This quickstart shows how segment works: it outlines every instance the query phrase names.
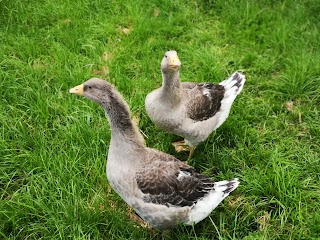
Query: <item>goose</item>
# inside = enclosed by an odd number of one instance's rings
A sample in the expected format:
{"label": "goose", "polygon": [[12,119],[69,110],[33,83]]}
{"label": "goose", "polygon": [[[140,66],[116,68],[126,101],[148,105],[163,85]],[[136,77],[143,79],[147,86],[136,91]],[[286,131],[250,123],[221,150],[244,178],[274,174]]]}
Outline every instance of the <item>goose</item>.
{"label": "goose", "polygon": [[218,84],[210,83],[184,82],[180,81],[180,71],[181,63],[175,50],[166,51],[161,63],[162,81],[162,86],[146,95],[145,104],[146,112],[155,125],[168,132],[181,136],[184,140],[173,143],[177,152],[184,151],[190,151],[188,160],[190,158],[198,144],[206,140],[212,132],[222,125],[226,120],[229,114],[232,105],[236,97],[241,91],[246,80],[244,75],[238,72],[233,73],[229,78]]}
{"label": "goose", "polygon": [[238,187],[239,183],[237,178],[217,182],[206,176],[196,172],[194,168],[182,162],[171,155],[152,148],[148,148],[145,144],[144,139],[137,126],[130,118],[130,111],[128,105],[118,91],[109,82],[97,78],[93,78],[69,90],[70,93],[76,94],[80,95],[97,103],[104,109],[110,125],[111,131],[111,137],[108,151],[106,171],[108,180],[111,186],[129,206],[133,208],[138,215],[155,229],[163,230],[170,229],[180,224],[193,225],[205,219],[219,203]]}

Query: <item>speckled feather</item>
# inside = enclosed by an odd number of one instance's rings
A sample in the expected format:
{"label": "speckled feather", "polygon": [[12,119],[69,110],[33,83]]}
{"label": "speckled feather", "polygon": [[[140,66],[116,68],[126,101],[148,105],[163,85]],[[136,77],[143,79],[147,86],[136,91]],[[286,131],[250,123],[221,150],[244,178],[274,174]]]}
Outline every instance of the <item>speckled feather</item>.
{"label": "speckled feather", "polygon": [[214,187],[214,181],[207,177],[198,173],[191,167],[181,162],[170,155],[159,152],[157,158],[145,165],[137,171],[136,177],[139,189],[145,194],[144,199],[145,202],[150,202],[170,206],[191,206],[210,192]]}
{"label": "speckled feather", "polygon": [[[224,98],[225,88],[221,85],[210,83],[204,83],[200,84],[196,84],[192,89],[188,88],[188,90],[183,89],[186,97],[184,102],[187,108],[187,114],[190,119],[197,121],[203,121],[208,119],[214,116],[219,110],[221,106],[221,100]],[[182,86],[184,87],[184,83]],[[189,87],[190,83],[188,86]]]}

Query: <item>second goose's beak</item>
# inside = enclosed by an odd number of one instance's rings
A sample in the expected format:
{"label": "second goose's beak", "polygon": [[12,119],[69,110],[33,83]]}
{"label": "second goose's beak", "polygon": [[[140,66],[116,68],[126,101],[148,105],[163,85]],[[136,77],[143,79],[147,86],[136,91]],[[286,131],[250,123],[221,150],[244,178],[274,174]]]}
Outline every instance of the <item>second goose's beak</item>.
{"label": "second goose's beak", "polygon": [[181,63],[178,57],[179,56],[172,56],[171,58],[170,56],[169,62],[169,66],[172,68],[177,68],[181,66]]}
{"label": "second goose's beak", "polygon": [[75,86],[75,87],[70,89],[69,92],[72,93],[80,95],[83,95],[84,90],[84,86],[82,83],[81,85]]}

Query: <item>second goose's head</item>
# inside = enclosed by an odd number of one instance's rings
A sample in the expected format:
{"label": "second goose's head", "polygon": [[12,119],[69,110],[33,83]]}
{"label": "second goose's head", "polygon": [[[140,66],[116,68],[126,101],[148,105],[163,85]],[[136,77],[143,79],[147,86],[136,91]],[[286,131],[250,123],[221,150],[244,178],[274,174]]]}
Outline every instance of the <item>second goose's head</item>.
{"label": "second goose's head", "polygon": [[179,71],[181,64],[180,60],[179,59],[176,51],[172,50],[168,51],[167,51],[164,56],[161,63],[161,68],[162,72],[166,74],[166,73],[170,73],[174,72]]}

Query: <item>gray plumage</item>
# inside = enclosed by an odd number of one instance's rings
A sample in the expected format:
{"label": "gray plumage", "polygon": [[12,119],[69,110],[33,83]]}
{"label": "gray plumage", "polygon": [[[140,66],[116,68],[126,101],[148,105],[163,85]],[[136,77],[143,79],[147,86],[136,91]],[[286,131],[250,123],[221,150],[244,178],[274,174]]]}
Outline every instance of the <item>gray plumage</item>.
{"label": "gray plumage", "polygon": [[159,127],[167,131],[178,135],[184,137],[185,143],[192,147],[196,146],[201,142],[207,139],[209,135],[221,125],[227,118],[235,98],[241,91],[245,82],[245,76],[240,73],[236,72],[229,78],[219,84],[207,83],[180,82],[180,75],[179,71],[181,64],[176,51],[167,51],[161,63],[162,79],[162,87],[153,91],[147,95],[145,103],[147,113],[151,120]]}
{"label": "gray plumage", "polygon": [[103,107],[109,120],[111,128],[111,137],[107,160],[107,175],[109,182],[112,187],[137,213],[140,217],[156,228],[163,229],[173,228],[178,224],[194,224],[202,220],[209,215],[214,208],[239,185],[238,179],[234,179],[227,181],[215,182],[208,177],[198,173],[191,167],[183,163],[174,157],[158,150],[146,147],[143,138],[135,124],[131,121],[129,108],[121,96],[112,85],[103,80],[94,78],[70,90],[71,93],[76,93],[96,102]]}

